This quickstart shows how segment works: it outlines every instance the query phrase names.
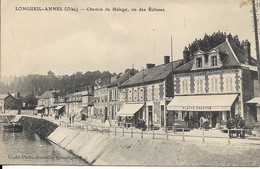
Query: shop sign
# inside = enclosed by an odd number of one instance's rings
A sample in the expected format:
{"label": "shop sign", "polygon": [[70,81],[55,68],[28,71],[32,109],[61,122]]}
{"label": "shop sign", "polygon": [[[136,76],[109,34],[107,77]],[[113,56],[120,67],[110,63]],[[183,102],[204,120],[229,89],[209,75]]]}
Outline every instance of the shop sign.
{"label": "shop sign", "polygon": [[219,107],[207,106],[174,106],[169,108],[172,110],[176,110],[187,111],[230,111],[230,107],[225,107],[217,106]]}

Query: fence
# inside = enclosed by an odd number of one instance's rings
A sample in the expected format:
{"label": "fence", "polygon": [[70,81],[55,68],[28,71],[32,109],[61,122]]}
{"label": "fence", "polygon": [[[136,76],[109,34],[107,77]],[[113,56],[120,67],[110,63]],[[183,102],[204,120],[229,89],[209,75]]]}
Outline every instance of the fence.
{"label": "fence", "polygon": [[227,144],[230,145],[231,143],[231,139],[235,137],[239,137],[244,138],[245,134],[248,130],[249,129],[231,129],[221,130],[225,133],[225,137],[215,136],[205,136],[205,129],[202,129],[200,135],[190,135],[185,132],[192,130],[188,128],[185,128],[165,127],[163,132],[155,132],[158,131],[154,129],[146,131],[142,129],[136,129],[132,127],[128,128],[122,127],[121,128],[117,127],[103,127],[95,125],[89,124],[79,124],[71,123],[63,121],[60,121],[60,125],[61,127],[65,127],[77,130],[84,132],[93,132],[98,133],[102,135],[121,136],[123,137],[138,138],[145,139],[143,138],[160,139],[178,141],[186,142],[186,139],[198,139],[196,140],[202,143],[206,143],[207,139],[224,139]]}

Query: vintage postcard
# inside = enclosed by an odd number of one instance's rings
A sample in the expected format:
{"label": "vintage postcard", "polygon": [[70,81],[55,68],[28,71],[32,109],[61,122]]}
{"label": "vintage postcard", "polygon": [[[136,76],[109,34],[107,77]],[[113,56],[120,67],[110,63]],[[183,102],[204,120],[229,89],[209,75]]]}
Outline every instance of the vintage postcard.
{"label": "vintage postcard", "polygon": [[92,166],[121,166],[214,167],[244,166],[253,167],[260,165],[260,63],[258,32],[260,0],[103,0],[1,0],[1,54],[0,119],[0,164],[5,165]]}

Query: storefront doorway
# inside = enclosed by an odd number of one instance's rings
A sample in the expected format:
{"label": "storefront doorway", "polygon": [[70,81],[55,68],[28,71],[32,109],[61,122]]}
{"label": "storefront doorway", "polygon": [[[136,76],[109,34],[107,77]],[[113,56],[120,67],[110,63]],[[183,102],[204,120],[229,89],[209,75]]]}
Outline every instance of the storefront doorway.
{"label": "storefront doorway", "polygon": [[152,106],[148,106],[148,127],[152,127],[153,125],[153,113],[152,109],[153,107]]}

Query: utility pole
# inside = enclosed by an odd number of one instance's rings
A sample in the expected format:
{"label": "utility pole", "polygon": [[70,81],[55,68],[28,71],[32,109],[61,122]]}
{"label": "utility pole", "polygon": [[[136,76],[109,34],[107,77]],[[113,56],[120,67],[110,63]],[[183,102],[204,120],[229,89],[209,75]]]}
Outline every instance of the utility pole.
{"label": "utility pole", "polygon": [[[252,0],[253,16],[254,25],[255,39],[256,50],[257,64],[258,78],[259,88],[260,86],[260,60],[259,47],[258,32],[258,21],[256,13],[255,2],[255,0]],[[260,96],[260,93],[258,93],[258,96]]]}
{"label": "utility pole", "polygon": [[173,66],[173,47],[172,38],[172,34],[171,36],[171,62],[172,76],[172,97],[174,97],[174,79]]}

